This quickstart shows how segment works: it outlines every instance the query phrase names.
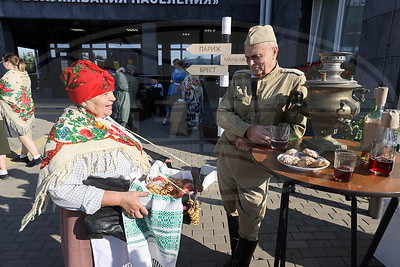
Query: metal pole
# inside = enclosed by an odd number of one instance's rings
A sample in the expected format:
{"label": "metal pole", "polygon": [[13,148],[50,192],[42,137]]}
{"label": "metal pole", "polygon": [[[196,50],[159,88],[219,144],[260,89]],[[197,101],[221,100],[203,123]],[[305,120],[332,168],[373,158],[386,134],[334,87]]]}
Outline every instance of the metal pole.
{"label": "metal pole", "polygon": [[[231,39],[231,24],[232,18],[230,17],[223,17],[222,20],[222,43],[230,43]],[[219,102],[220,102],[227,89],[229,85],[229,72],[228,74],[221,76],[220,75],[220,79]],[[218,126],[218,136],[221,136],[223,132],[222,128]]]}

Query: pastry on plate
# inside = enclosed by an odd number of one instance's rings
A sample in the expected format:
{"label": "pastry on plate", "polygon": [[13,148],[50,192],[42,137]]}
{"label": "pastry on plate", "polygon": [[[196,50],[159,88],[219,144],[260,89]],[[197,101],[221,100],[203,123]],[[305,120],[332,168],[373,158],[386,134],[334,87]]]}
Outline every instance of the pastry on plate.
{"label": "pastry on plate", "polygon": [[288,150],[284,153],[288,155],[296,156],[296,152],[297,153],[299,152],[295,149],[293,148]]}
{"label": "pastry on plate", "polygon": [[320,157],[321,158],[316,159],[311,166],[312,167],[325,167],[330,165],[330,162],[324,158]]}
{"label": "pastry on plate", "polygon": [[315,161],[315,159],[311,157],[307,156],[302,156],[296,165],[296,166],[301,167],[311,167],[311,166]]}
{"label": "pastry on plate", "polygon": [[298,157],[291,155],[285,154],[281,156],[279,160],[281,163],[293,165],[297,165],[297,163],[298,163],[300,159]]}
{"label": "pastry on plate", "polygon": [[316,151],[306,148],[301,152],[303,153],[310,157],[315,158],[313,159],[317,159],[319,156],[319,155]]}

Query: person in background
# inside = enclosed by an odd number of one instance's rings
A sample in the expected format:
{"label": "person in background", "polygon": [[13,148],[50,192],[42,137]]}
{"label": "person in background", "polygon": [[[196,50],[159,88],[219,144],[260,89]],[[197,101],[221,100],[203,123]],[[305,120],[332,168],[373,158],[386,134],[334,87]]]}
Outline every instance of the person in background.
{"label": "person in background", "polygon": [[149,99],[149,112],[156,114],[157,105],[159,107],[160,107],[162,99],[163,99],[163,86],[159,81],[157,76],[151,76],[150,81],[151,85],[146,87],[147,91],[147,95]]}
{"label": "person in background", "polygon": [[244,44],[245,56],[250,70],[242,70],[235,72],[228,88],[217,109],[217,124],[225,130],[216,144],[218,182],[222,200],[227,216],[232,255],[230,261],[224,266],[249,266],[253,254],[258,243],[258,234],[260,226],[266,212],[266,204],[270,174],[256,165],[252,159],[251,149],[255,144],[267,145],[270,137],[268,125],[279,122],[288,122],[291,127],[291,140],[302,137],[306,129],[306,117],[296,112],[290,100],[293,90],[301,91],[306,98],[307,89],[303,85],[306,79],[303,72],[296,69],[286,69],[279,66],[277,61],[278,47],[273,28],[269,25],[255,26],[250,29]]}
{"label": "person in background", "polygon": [[186,71],[188,67],[191,65],[190,62],[184,62],[183,67],[186,72],[185,78],[182,84],[183,92],[186,102],[188,102],[188,114],[187,118],[189,127],[193,130],[198,130],[200,125],[202,121],[203,94],[202,83],[198,75],[192,75]]}
{"label": "person in background", "polygon": [[130,89],[129,85],[128,80],[125,74],[125,70],[122,66],[121,68],[117,69],[114,75],[116,91],[116,96],[117,102],[116,106],[117,120],[123,127],[126,127],[129,120],[130,113],[131,109],[131,94],[129,90]]}
{"label": "person in background", "polygon": [[128,63],[125,74],[128,81],[129,92],[131,100],[131,109],[135,109],[139,108],[137,101],[137,95],[139,88],[139,84],[137,76],[137,68],[133,65]]}
{"label": "person in background", "polygon": [[114,87],[114,80],[112,76],[88,60],[78,60],[62,72],[61,77],[66,87],[68,95],[75,105],[67,108],[51,129],[45,148],[45,156],[40,169],[35,201],[31,210],[22,220],[20,232],[24,229],[26,225],[45,209],[50,197],[55,204],[60,207],[60,221],[61,243],[65,266],[70,267],[105,266],[136,266],[136,262],[130,263],[126,246],[126,242],[112,236],[105,236],[99,239],[89,239],[84,224],[85,214],[92,214],[105,206],[120,206],[127,215],[136,218],[141,218],[149,213],[140,201],[140,197],[149,195],[148,193],[135,191],[121,192],[100,189],[94,186],[85,185],[84,181],[91,177],[116,179],[122,177],[131,181],[140,177],[148,171],[150,167],[149,158],[143,150],[141,143],[123,127],[114,121],[110,116],[112,112],[112,103],[116,100],[113,93]]}
{"label": "person in background", "polygon": [[181,60],[177,59],[174,59],[173,62],[174,70],[171,75],[170,85],[168,91],[167,95],[167,99],[168,103],[166,107],[166,115],[164,119],[163,120],[162,124],[165,125],[169,122],[168,121],[171,111],[172,102],[174,98],[178,98],[182,93],[181,89],[181,85],[185,77],[186,73],[182,68],[182,64]]}
{"label": "person in background", "polygon": [[[11,160],[14,162],[25,162],[27,167],[32,167],[41,163],[42,159],[34,142],[32,136],[32,132],[34,120],[34,105],[31,93],[31,81],[28,74],[25,70],[25,63],[20,61],[19,57],[12,53],[8,53],[2,56],[2,64],[7,71],[0,80],[0,112],[5,122],[5,127],[7,135],[14,138],[18,137],[22,144],[22,149],[20,155]],[[28,151],[34,158],[30,161],[28,157]]]}
{"label": "person in background", "polygon": [[133,112],[137,111],[141,106],[137,98],[138,93],[139,89],[139,83],[137,75],[137,68],[132,64],[127,64],[125,75],[128,82],[128,89],[130,97],[130,108],[131,108],[128,122],[128,126],[131,130],[135,130],[139,129],[135,126],[135,117]]}
{"label": "person in background", "polygon": [[0,114],[0,179],[6,180],[9,176],[6,166],[6,154],[10,153],[10,149],[7,137],[5,131],[4,126],[4,122],[1,116]]}

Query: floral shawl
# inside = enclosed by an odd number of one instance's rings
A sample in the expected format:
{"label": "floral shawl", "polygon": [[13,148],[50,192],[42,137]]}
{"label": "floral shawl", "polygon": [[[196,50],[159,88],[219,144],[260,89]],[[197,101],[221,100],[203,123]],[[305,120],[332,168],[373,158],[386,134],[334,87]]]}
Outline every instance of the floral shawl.
{"label": "floral shawl", "polygon": [[23,219],[20,231],[33,219],[38,212],[39,216],[46,207],[49,199],[48,189],[51,181],[56,178],[57,185],[68,178],[72,171],[78,160],[84,159],[87,165],[88,174],[95,172],[97,168],[96,159],[103,156],[107,157],[109,163],[106,168],[114,168],[118,165],[115,161],[118,152],[122,152],[131,164],[138,167],[142,173],[146,174],[150,169],[150,165],[149,158],[142,148],[141,144],[133,136],[129,136],[117,127],[107,120],[96,117],[84,108],[80,107],[70,106],[64,110],[63,114],[57,121],[51,130],[45,146],[44,158],[42,163],[40,169],[35,201],[31,210]]}
{"label": "floral shawl", "polygon": [[33,100],[31,96],[31,81],[26,71],[22,72],[15,70],[9,70],[0,80],[0,113],[8,125],[20,135],[24,135],[30,132],[33,128],[34,114],[34,107]]}
{"label": "floral shawl", "polygon": [[202,97],[203,95],[203,90],[199,76],[195,75],[191,75],[190,73],[187,73],[185,78],[183,82],[183,87],[186,92],[186,97],[190,100],[194,99],[195,98]]}

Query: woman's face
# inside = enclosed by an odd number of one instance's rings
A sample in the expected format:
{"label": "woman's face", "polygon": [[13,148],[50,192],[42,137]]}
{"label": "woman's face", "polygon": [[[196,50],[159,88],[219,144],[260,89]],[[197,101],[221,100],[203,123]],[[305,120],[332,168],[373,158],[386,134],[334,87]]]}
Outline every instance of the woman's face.
{"label": "woman's face", "polygon": [[109,91],[109,92],[96,96],[89,100],[82,102],[81,105],[82,106],[86,109],[93,113],[98,117],[103,118],[111,115],[112,113],[112,106],[113,102],[117,99],[114,96],[114,91]]}
{"label": "woman's face", "polygon": [[177,62],[173,62],[173,65],[175,69],[181,69],[182,68],[181,65],[180,66]]}

